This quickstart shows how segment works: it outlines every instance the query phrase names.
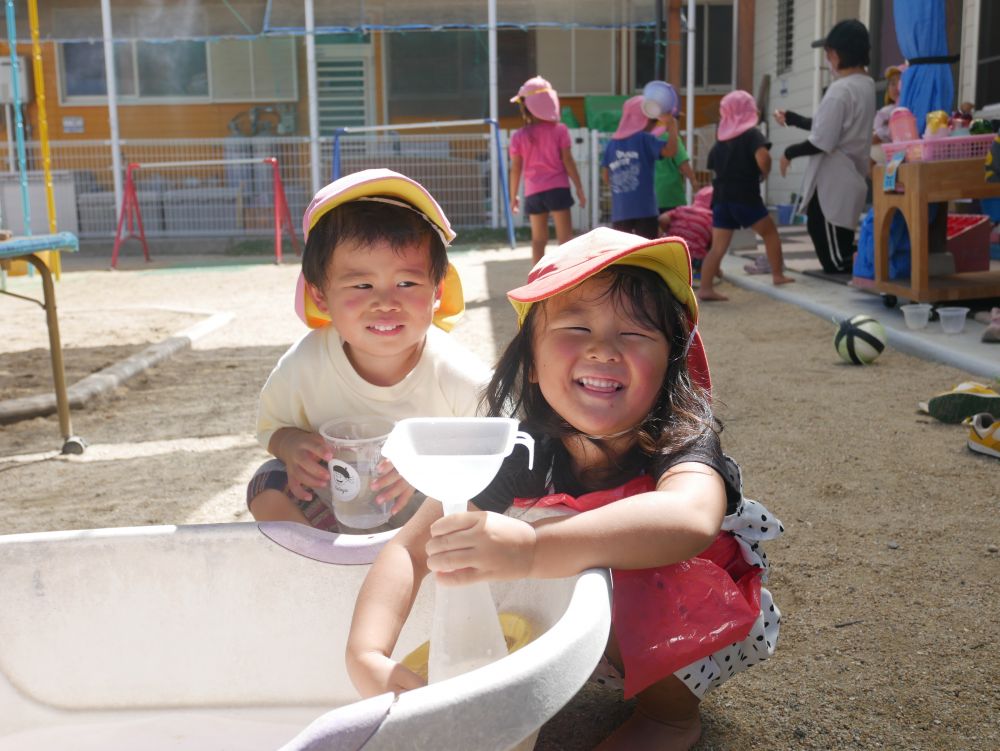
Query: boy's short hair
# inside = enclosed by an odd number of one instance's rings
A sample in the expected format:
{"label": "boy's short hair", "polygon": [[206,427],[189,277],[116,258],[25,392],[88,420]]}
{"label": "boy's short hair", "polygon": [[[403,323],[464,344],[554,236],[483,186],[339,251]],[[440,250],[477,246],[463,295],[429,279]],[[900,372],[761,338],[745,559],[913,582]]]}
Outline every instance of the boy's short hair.
{"label": "boy's short hair", "polygon": [[436,286],[444,279],[448,266],[446,247],[438,231],[417,211],[400,204],[398,197],[387,197],[385,202],[374,196],[369,199],[358,199],[335,207],[324,214],[309,231],[302,257],[302,272],[307,282],[318,287],[325,283],[330,262],[338,245],[349,240],[366,247],[382,240],[398,251],[418,244],[426,238],[429,244],[431,279]]}

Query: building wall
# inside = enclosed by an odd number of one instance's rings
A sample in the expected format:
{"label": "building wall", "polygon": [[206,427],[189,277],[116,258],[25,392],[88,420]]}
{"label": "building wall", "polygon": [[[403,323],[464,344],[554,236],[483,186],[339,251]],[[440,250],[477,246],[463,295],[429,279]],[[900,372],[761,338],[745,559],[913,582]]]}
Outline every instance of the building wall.
{"label": "building wall", "polygon": [[[231,120],[254,106],[267,105],[262,101],[186,104],[141,104],[119,103],[117,109],[120,137],[126,139],[220,138],[229,135],[228,126]],[[60,103],[59,71],[56,43],[44,41],[41,46],[45,85],[46,109],[50,139],[72,141],[105,140],[111,138],[107,105],[103,104],[73,105]],[[385,93],[384,39],[381,33],[372,34],[375,91],[372,92],[376,122],[385,122]],[[308,135],[308,82],[304,44],[300,39],[296,59],[299,97],[296,103],[296,135]],[[31,96],[26,108],[27,120],[27,135],[30,140],[37,137],[38,112],[31,63],[31,45],[18,45],[18,53],[26,63]],[[719,101],[723,94],[704,94],[696,97],[694,119],[696,127],[717,122]],[[580,123],[585,123],[583,96],[564,96],[561,103],[571,108]],[[82,133],[64,132],[65,117],[79,118],[83,124]],[[518,115],[504,115],[499,119],[502,128],[518,128],[521,124]],[[443,111],[437,114],[437,119],[453,119],[450,113]],[[7,56],[7,45],[0,42],[0,55]],[[741,24],[753,22],[747,11]],[[740,65],[745,80],[749,81],[745,65]],[[508,92],[499,92],[503,102],[509,97]],[[744,6],[753,6],[753,0],[744,0]],[[0,117],[0,133],[5,128]]]}
{"label": "building wall", "polygon": [[778,76],[776,72],[777,50],[777,19],[778,0],[757,0],[755,11],[754,93],[760,91],[762,79],[768,75],[770,79],[770,94],[766,103],[767,134],[773,145],[771,150],[773,165],[772,171],[765,184],[765,202],[771,204],[790,202],[792,193],[800,193],[806,165],[806,159],[798,159],[793,161],[787,177],[782,178],[778,170],[780,156],[788,145],[802,141],[807,137],[806,131],[777,125],[772,114],[775,109],[790,110],[810,117],[813,110],[814,72],[817,62],[817,54],[809,45],[815,37],[815,2],[804,0],[795,1],[794,22],[793,63],[791,70]]}
{"label": "building wall", "polygon": [[[119,135],[123,139],[177,138],[221,138],[229,134],[228,125],[231,119],[253,106],[268,104],[261,101],[187,104],[118,104]],[[110,124],[107,105],[65,105],[60,103],[58,62],[55,43],[43,42],[41,46],[45,85],[46,111],[50,140],[101,140],[110,138]],[[26,64],[31,99],[27,106],[28,140],[37,138],[37,97],[34,86],[31,45],[18,45],[17,51]],[[299,79],[299,99],[297,105],[297,134],[304,134],[308,131],[305,60],[304,49],[296,56]],[[83,120],[83,133],[65,133],[63,127],[63,117],[77,117]],[[0,55],[7,57],[9,48],[5,43],[0,45]],[[0,131],[5,126],[0,118]]]}

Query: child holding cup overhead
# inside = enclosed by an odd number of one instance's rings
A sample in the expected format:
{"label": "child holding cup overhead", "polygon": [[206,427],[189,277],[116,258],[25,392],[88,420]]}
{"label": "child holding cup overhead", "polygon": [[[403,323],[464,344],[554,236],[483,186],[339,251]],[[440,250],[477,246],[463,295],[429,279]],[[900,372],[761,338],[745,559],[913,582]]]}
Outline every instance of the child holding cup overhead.
{"label": "child holding cup overhead", "polygon": [[[430,193],[414,180],[388,169],[370,169],[342,177],[318,191],[307,208],[302,223],[306,239],[295,309],[311,329],[282,356],[261,391],[257,423],[258,440],[275,458],[258,468],[247,488],[247,504],[255,519],[295,521],[329,531],[339,531],[330,503],[332,444],[319,433],[321,425],[336,418],[375,416],[392,420],[420,416],[471,416],[476,414],[481,388],[490,378],[490,370],[446,334],[464,310],[460,279],[447,258],[446,246],[455,237],[447,218]],[[376,500],[398,513],[414,492],[384,460],[369,488],[378,492]]]}

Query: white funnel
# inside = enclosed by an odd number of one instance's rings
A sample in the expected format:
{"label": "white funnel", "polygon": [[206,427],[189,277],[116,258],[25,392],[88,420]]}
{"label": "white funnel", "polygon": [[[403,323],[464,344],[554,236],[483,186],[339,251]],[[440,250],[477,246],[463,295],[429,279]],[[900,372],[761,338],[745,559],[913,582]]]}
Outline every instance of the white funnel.
{"label": "white funnel", "polygon": [[445,515],[464,510],[468,501],[488,486],[495,476],[503,461],[519,442],[529,450],[529,469],[533,464],[533,439],[526,433],[518,431],[518,421],[510,418],[410,418],[398,421],[382,448],[382,454],[391,461],[402,477],[419,491],[443,504]]}
{"label": "white funnel", "polygon": [[[533,464],[533,438],[517,430],[518,420],[504,418],[410,418],[398,421],[382,448],[382,455],[389,459],[402,477],[422,493],[441,502],[445,515],[465,511],[469,500],[487,487],[517,443],[525,445],[529,452],[529,469]],[[437,587],[428,666],[429,682],[435,683],[486,665],[506,655],[507,649],[488,583],[479,582],[465,586]]]}

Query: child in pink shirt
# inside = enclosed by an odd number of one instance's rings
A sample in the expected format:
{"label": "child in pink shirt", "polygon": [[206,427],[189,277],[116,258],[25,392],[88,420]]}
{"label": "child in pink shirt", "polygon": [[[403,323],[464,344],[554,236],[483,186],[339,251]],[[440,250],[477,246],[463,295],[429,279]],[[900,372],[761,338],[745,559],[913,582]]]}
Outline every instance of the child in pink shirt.
{"label": "child in pink shirt", "polygon": [[563,244],[572,238],[572,226],[569,209],[575,204],[568,185],[572,179],[581,208],[586,206],[586,199],[575,161],[572,156],[570,138],[567,127],[559,121],[560,109],[557,93],[544,78],[537,76],[525,82],[511,101],[519,104],[525,126],[514,133],[510,143],[510,197],[512,213],[520,210],[518,194],[522,173],[525,181],[525,209],[531,223],[533,264],[543,257],[548,237],[548,217],[552,213],[558,243]]}

